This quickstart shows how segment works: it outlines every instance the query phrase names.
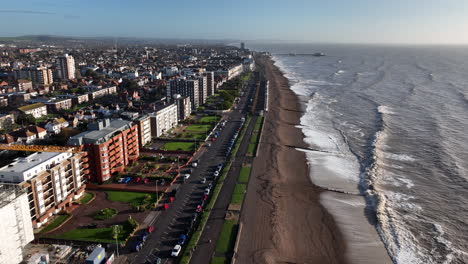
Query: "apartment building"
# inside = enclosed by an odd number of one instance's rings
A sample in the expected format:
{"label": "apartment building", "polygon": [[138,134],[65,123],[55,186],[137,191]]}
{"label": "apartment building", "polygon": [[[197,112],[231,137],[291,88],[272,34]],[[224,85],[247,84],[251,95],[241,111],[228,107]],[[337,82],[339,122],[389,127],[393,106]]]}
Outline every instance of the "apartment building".
{"label": "apartment building", "polygon": [[43,103],[46,105],[48,112],[57,112],[61,110],[66,110],[71,108],[72,106],[72,100],[70,99],[57,99],[49,102]]}
{"label": "apartment building", "polygon": [[62,57],[57,58],[57,75],[60,79],[64,79],[71,80],[75,79],[75,61],[73,57],[73,56],[66,54]]}
{"label": "apartment building", "polygon": [[171,104],[161,108],[157,111],[150,115],[151,123],[151,132],[153,138],[160,137],[164,133],[168,131],[173,127],[177,126],[178,122],[178,113],[176,104]]}
{"label": "apartment building", "polygon": [[196,78],[195,80],[191,79],[186,79],[184,76],[179,78],[170,80],[167,83],[167,90],[166,88],[167,95],[167,100],[170,101],[174,94],[179,94],[182,96],[186,96],[190,97],[192,109],[195,110],[200,106],[199,91],[199,82]]}
{"label": "apartment building", "polygon": [[145,115],[137,119],[136,122],[138,126],[139,134],[139,145],[140,149],[144,147],[147,144],[151,142],[152,137],[151,124],[151,120],[149,115]]}
{"label": "apartment building", "polygon": [[138,125],[130,121],[118,119],[111,120],[105,119],[90,124],[87,131],[74,136],[68,140],[68,144],[74,146],[78,146],[87,151],[90,163],[91,172],[89,176],[91,181],[101,183],[110,179],[113,174],[124,172],[125,167],[130,163],[137,160],[139,155],[139,148]]}
{"label": "apartment building", "polygon": [[18,91],[31,91],[33,88],[32,81],[28,80],[19,80],[17,81],[18,87]]}
{"label": "apartment building", "polygon": [[0,182],[14,183],[26,190],[30,217],[33,227],[38,228],[47,223],[51,216],[60,212],[66,207],[71,205],[72,201],[80,198],[84,192],[86,176],[89,171],[85,153],[73,153],[67,152],[63,153],[51,152],[36,152],[26,157],[15,159],[12,163],[0,168]]}
{"label": "apartment building", "polygon": [[175,94],[174,97],[175,104],[177,105],[177,109],[178,119],[179,121],[184,120],[190,116],[192,111],[191,102],[189,97],[183,97],[178,94]]}
{"label": "apartment building", "polygon": [[53,83],[53,77],[52,70],[51,70],[46,67],[42,66],[40,67],[36,67],[24,68],[15,72],[15,76],[17,80],[20,79],[29,79],[34,83],[32,84],[45,85],[49,85]]}
{"label": "apartment building", "polygon": [[104,96],[117,93],[117,89],[116,86],[111,86],[113,87],[102,88],[88,92],[89,98],[89,100],[93,100]]}
{"label": "apartment building", "polygon": [[26,190],[15,184],[0,184],[0,227],[2,238],[0,241],[0,263],[20,263],[23,259],[23,248],[34,239],[33,229],[31,220],[31,216],[29,212],[29,205]]}
{"label": "apartment building", "polygon": [[205,104],[208,96],[207,95],[207,77],[205,76],[200,76],[196,78],[198,79],[199,94],[199,104],[201,105]]}
{"label": "apartment building", "polygon": [[215,81],[214,72],[204,72],[203,75],[207,77],[207,96],[211,96],[214,95],[215,91]]}
{"label": "apartment building", "polygon": [[32,104],[24,106],[18,108],[19,111],[25,114],[30,114],[34,116],[35,118],[39,118],[45,115],[47,115],[47,108],[45,104],[41,103],[35,103],[33,104]]}

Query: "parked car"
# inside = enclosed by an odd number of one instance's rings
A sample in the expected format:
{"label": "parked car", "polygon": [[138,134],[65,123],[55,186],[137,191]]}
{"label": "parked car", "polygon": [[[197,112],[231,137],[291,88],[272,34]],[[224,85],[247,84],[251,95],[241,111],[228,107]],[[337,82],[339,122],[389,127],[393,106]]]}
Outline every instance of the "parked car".
{"label": "parked car", "polygon": [[149,179],[148,178],[144,178],[143,181],[144,185],[145,184],[149,183]]}
{"label": "parked car", "polygon": [[196,168],[198,166],[198,162],[194,161],[195,162],[191,162],[193,163],[191,164],[193,168]]}
{"label": "parked car", "polygon": [[144,242],[142,241],[138,241],[134,243],[132,249],[133,251],[137,252],[141,250],[144,244]]}
{"label": "parked car", "polygon": [[219,172],[217,169],[214,173],[214,176],[217,177],[219,176]]}
{"label": "parked car", "polygon": [[157,257],[153,263],[156,264],[162,264],[162,259],[158,257]]}
{"label": "parked car", "polygon": [[177,246],[176,244],[172,250],[171,255],[173,257],[178,257],[181,251],[181,247],[182,249],[181,245],[177,244]]}
{"label": "parked car", "polygon": [[210,193],[210,189],[208,188],[207,187],[204,191],[205,196],[206,195],[209,195]]}
{"label": "parked car", "polygon": [[201,205],[198,205],[196,211],[198,213],[202,212],[203,209]]}
{"label": "parked car", "polygon": [[209,183],[208,186],[209,189],[211,189],[213,185],[211,184],[213,183]]}
{"label": "parked car", "polygon": [[201,184],[205,184],[206,183],[206,179],[204,176],[201,180]]}
{"label": "parked car", "polygon": [[135,180],[136,183],[140,182],[141,180],[140,176],[139,178],[138,176]]}
{"label": "parked car", "polygon": [[217,167],[219,169],[217,170],[221,170],[223,166],[223,163],[219,163]]}
{"label": "parked car", "polygon": [[208,196],[209,195],[203,194],[203,200],[207,200]]}
{"label": "parked car", "polygon": [[149,226],[147,229],[147,231],[148,233],[152,233],[154,230],[154,226]]}
{"label": "parked car", "polygon": [[184,245],[186,241],[187,237],[187,236],[183,234],[181,235],[180,236],[178,243],[180,245]]}
{"label": "parked car", "polygon": [[124,183],[129,183],[130,182],[132,178],[130,177],[126,177],[123,182]]}
{"label": "parked car", "polygon": [[184,173],[183,178],[184,181],[189,179],[190,175],[191,174],[185,174]]}

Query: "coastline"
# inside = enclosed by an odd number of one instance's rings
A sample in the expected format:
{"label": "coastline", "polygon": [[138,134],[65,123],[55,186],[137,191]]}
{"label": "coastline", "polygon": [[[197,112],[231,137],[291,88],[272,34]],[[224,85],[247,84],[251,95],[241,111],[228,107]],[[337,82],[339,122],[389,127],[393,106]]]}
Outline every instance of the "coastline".
{"label": "coastline", "polygon": [[256,58],[260,68],[270,82],[269,99],[269,111],[265,113],[266,117],[262,134],[262,142],[259,148],[259,155],[254,161],[241,219],[243,230],[240,237],[237,259],[239,263],[349,263],[345,258],[346,244],[333,218],[320,203],[321,189],[313,185],[309,177],[309,169],[305,154],[294,147],[304,148],[308,147],[303,140],[304,136],[298,127],[303,110],[298,96],[290,89],[288,81],[270,58]]}

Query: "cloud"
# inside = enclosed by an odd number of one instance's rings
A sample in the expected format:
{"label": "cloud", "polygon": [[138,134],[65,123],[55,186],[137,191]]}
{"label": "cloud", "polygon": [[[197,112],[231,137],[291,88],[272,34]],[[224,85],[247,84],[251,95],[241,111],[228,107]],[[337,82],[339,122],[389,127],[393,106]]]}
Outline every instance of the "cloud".
{"label": "cloud", "polygon": [[1,10],[0,8],[0,13],[4,13],[21,14],[30,14],[47,15],[56,15],[57,13],[50,12],[44,11],[40,11],[22,10]]}

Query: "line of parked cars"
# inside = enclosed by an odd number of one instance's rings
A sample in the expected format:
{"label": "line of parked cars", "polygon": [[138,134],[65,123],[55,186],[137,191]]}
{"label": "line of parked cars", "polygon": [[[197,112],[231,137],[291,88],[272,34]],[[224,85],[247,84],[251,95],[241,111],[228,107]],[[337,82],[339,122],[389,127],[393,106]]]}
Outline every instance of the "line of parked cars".
{"label": "line of parked cars", "polygon": [[[150,182],[149,178],[144,178],[138,177],[134,178],[134,180],[135,183],[141,183],[139,182],[146,184]],[[132,181],[132,177],[123,177],[118,180],[118,183],[122,183],[126,184]]]}

